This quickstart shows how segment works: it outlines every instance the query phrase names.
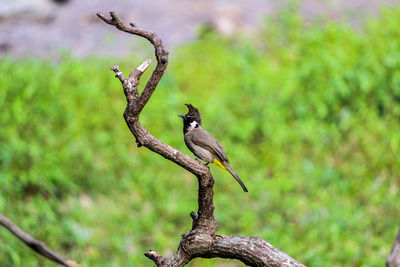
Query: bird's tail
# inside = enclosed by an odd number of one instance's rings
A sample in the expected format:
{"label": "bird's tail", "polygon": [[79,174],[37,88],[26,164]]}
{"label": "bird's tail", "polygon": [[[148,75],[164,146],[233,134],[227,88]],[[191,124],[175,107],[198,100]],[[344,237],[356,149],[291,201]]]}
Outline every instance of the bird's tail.
{"label": "bird's tail", "polygon": [[237,181],[241,186],[243,190],[243,191],[247,193],[248,191],[246,187],[237,174],[235,173],[227,162],[224,162],[224,165],[226,168],[230,173]]}

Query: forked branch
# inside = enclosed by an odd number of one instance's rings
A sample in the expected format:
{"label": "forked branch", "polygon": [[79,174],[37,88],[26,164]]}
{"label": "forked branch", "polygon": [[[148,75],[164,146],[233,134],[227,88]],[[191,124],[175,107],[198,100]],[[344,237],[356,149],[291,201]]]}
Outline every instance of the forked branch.
{"label": "forked branch", "polygon": [[172,147],[163,143],[153,136],[139,123],[139,114],[153,93],[168,64],[168,53],[164,48],[161,40],[153,33],[138,28],[131,22],[129,27],[125,25],[115,12],[110,12],[110,18],[100,13],[97,14],[103,21],[125,32],[146,38],[154,46],[157,65],[145,87],[141,95],[137,88],[141,76],[150,63],[149,59],[129,74],[129,78],[125,78],[118,66],[111,67],[122,84],[127,101],[127,106],[124,113],[124,117],[129,128],[135,137],[138,146],[144,146],[179,165],[197,176],[199,184],[198,205],[198,212],[192,212],[191,216],[193,220],[192,229],[188,232],[184,233],[176,254],[168,258],[163,257],[155,251],[150,251],[144,254],[158,266],[183,266],[195,257],[211,258],[216,257],[237,259],[248,265],[257,266],[304,266],[285,253],[280,251],[267,242],[260,238],[252,237],[226,236],[216,235],[217,222],[214,217],[213,192],[214,179],[210,171],[207,167]]}

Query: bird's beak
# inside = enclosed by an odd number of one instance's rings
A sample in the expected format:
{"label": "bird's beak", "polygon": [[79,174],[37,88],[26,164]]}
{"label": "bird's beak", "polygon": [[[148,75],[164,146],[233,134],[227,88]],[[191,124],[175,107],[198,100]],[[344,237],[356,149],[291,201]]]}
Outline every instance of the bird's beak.
{"label": "bird's beak", "polygon": [[178,115],[178,117],[182,117],[180,118],[185,119],[185,116],[183,115]]}

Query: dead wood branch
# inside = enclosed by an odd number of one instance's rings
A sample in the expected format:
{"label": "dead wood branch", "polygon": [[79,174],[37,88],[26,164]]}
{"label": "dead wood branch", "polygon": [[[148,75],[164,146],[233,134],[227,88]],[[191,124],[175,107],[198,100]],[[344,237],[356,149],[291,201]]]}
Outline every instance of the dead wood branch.
{"label": "dead wood branch", "polygon": [[15,225],[7,218],[0,213],[0,225],[4,226],[7,229],[15,236],[36,252],[50,260],[60,264],[61,265],[69,267],[80,266],[71,260],[66,260],[53,251],[48,248],[44,243],[35,239]]}
{"label": "dead wood branch", "polygon": [[194,174],[198,179],[199,184],[198,205],[198,213],[192,212],[191,216],[193,220],[192,229],[188,232],[183,234],[177,253],[171,257],[165,258],[155,251],[150,251],[144,254],[158,266],[183,266],[195,257],[211,258],[216,257],[237,259],[248,265],[257,266],[304,266],[285,253],[280,251],[267,242],[257,237],[223,236],[215,235],[217,223],[214,217],[213,192],[214,179],[210,171],[207,167],[172,147],[163,143],[149,133],[138,120],[141,111],[152,95],[168,64],[168,53],[164,48],[161,41],[156,34],[138,28],[132,23],[127,27],[115,13],[110,11],[110,18],[100,13],[97,14],[103,21],[125,32],[146,38],[154,46],[157,65],[145,87],[141,95],[137,88],[141,76],[150,63],[149,59],[132,72],[127,80],[117,65],[111,67],[122,84],[127,101],[127,105],[124,115],[127,125],[135,137],[138,146],[144,146],[179,165]]}

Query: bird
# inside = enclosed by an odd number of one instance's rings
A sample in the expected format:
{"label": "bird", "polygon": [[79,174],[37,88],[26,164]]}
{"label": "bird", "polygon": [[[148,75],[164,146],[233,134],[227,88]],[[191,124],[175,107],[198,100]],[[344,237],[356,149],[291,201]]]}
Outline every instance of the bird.
{"label": "bird", "polygon": [[201,116],[199,110],[190,104],[185,104],[189,111],[184,115],[177,115],[183,119],[183,126],[184,140],[186,145],[189,149],[197,158],[207,162],[206,165],[210,163],[214,163],[219,167],[228,171],[237,181],[241,186],[244,192],[248,192],[247,188],[237,174],[234,172],[229,163],[230,163],[224,150],[220,144],[216,140],[212,135],[202,128],[202,121]]}

